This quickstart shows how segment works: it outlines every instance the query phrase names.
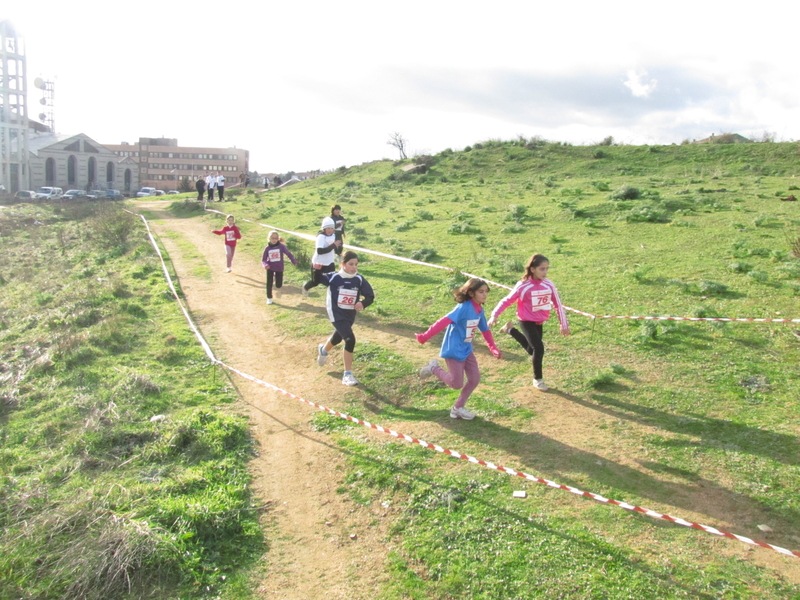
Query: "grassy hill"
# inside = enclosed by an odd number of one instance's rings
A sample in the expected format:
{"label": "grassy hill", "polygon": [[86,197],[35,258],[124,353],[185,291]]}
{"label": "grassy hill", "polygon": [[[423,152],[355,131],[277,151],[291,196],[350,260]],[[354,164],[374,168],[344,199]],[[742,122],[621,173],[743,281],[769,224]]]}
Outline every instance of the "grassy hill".
{"label": "grassy hill", "polygon": [[[223,377],[213,375],[166,289],[151,251],[123,214],[84,207],[20,206],[0,210],[0,476],[0,597],[63,598],[160,597],[248,597],[246,572],[264,546],[243,485],[251,445],[244,420],[225,408],[235,397]],[[233,191],[223,210],[236,214],[245,235],[236,260],[258,260],[267,232],[242,218],[313,234],[334,202],[348,219],[348,243],[459,268],[511,286],[533,252],[545,253],[565,304],[598,315],[654,315],[800,318],[800,207],[780,200],[797,190],[800,167],[797,144],[576,147],[536,140],[488,141],[465,150],[417,159],[423,172],[402,169],[413,162],[371,162],[277,191]],[[355,368],[369,402],[332,401],[337,409],[420,436],[436,424],[436,443],[597,493],[699,521],[789,548],[800,549],[800,451],[797,403],[800,393],[799,324],[594,320],[570,313],[573,336],[561,339],[553,322],[545,324],[545,378],[556,390],[546,396],[532,392],[529,360],[509,338],[496,334],[506,358],[495,363],[477,343],[484,380],[469,402],[480,418],[470,423],[452,422],[446,414],[456,392],[416,378],[417,361],[369,338],[371,328],[409,337],[449,310],[458,275],[364,255],[360,269],[376,288],[377,302],[359,317]],[[384,598],[782,598],[799,596],[796,558],[788,558],[528,483],[391,440],[371,440],[345,422],[319,412],[309,422],[351,453],[339,493],[388,513],[391,583],[375,595]],[[298,319],[274,306],[274,317],[289,334],[315,340],[330,329],[324,319]],[[174,209],[217,224],[221,217],[201,213],[189,202]],[[307,261],[311,245],[294,237],[290,246]],[[307,271],[287,270],[290,285],[306,280]],[[528,500],[511,499],[514,489],[526,489]],[[505,293],[494,289],[490,307]]]}
{"label": "grassy hill", "polygon": [[[508,142],[492,141],[422,159],[424,173],[402,169],[413,162],[377,161],[280,190],[241,193],[225,211],[291,230],[314,233],[334,202],[342,205],[351,244],[443,264],[512,285],[530,254],[541,251],[551,259],[550,273],[567,305],[598,315],[644,315],[748,318],[800,318],[800,210],[797,203],[780,201],[798,189],[799,156],[797,144],[575,147],[530,139]],[[574,336],[561,340],[553,323],[545,326],[545,379],[556,386],[565,411],[582,406],[597,416],[570,444],[541,433],[544,410],[530,390],[530,364],[511,340],[498,334],[507,359],[495,365],[480,353],[485,378],[469,403],[482,418],[466,428],[450,427],[445,412],[456,392],[416,382],[409,359],[377,345],[359,347],[355,367],[366,388],[381,391],[380,403],[343,407],[354,414],[401,429],[434,419],[453,431],[436,442],[585,489],[668,512],[687,513],[762,540],[760,525],[771,524],[770,543],[798,548],[798,399],[800,395],[798,324],[599,320],[570,315]],[[780,572],[737,556],[737,550],[697,535],[573,499],[553,498],[552,491],[528,489],[536,508],[514,506],[508,500],[513,484],[494,474],[459,468],[419,449],[365,443],[356,432],[332,434],[346,447],[382,457],[383,465],[355,460],[346,490],[363,503],[389,497],[403,507],[392,597],[534,598],[546,592],[565,597],[649,598],[782,596],[800,593]],[[434,270],[365,255],[361,269],[378,292],[376,304],[361,318],[362,331],[384,326],[410,336],[453,307],[447,292],[459,279]],[[256,256],[264,243],[264,229],[245,226],[245,250]],[[314,323],[296,322],[278,312],[287,330],[302,335],[325,329]],[[300,284],[307,273],[289,271],[289,280]],[[489,296],[491,307],[505,293],[498,289]],[[699,561],[711,575],[701,575],[693,566]]]}

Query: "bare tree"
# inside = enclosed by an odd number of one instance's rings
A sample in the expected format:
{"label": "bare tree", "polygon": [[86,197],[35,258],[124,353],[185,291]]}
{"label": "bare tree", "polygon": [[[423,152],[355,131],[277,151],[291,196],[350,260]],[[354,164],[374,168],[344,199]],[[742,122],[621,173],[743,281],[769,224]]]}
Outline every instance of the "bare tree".
{"label": "bare tree", "polygon": [[395,132],[390,134],[390,137],[388,143],[386,144],[395,147],[399,151],[401,159],[407,159],[408,140],[403,137],[401,133]]}

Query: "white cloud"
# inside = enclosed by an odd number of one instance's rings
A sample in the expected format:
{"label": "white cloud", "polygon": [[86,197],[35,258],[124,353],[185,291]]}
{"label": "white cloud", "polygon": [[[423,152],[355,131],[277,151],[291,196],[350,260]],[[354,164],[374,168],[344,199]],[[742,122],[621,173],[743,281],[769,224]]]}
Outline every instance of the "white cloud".
{"label": "white cloud", "polygon": [[631,69],[627,71],[627,79],[623,84],[630,89],[633,96],[641,98],[647,98],[657,88],[657,79],[651,79],[646,82],[642,80],[647,76],[647,70],[637,70]]}

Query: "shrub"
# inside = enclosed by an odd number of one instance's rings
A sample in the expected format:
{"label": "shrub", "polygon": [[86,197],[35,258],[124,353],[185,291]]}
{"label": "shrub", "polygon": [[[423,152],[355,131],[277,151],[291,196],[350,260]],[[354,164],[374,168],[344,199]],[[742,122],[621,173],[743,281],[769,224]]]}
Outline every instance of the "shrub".
{"label": "shrub", "polygon": [[660,223],[669,222],[669,218],[664,211],[658,210],[651,206],[646,206],[633,209],[624,217],[627,222],[655,222]]}
{"label": "shrub", "polygon": [[107,247],[124,247],[136,227],[137,218],[117,205],[108,203],[99,207],[93,219],[88,223],[95,239]]}
{"label": "shrub", "polygon": [[737,273],[747,273],[752,270],[752,266],[745,262],[734,262],[729,264],[727,268],[731,271]]}
{"label": "shrub", "polygon": [[417,218],[424,221],[430,221],[434,219],[434,217],[432,213],[426,210],[420,210],[416,212],[416,214]]}
{"label": "shrub", "polygon": [[410,258],[424,262],[428,262],[438,254],[434,248],[427,247],[423,247],[411,253]]}
{"label": "shrub", "polygon": [[602,159],[608,156],[606,153],[601,150],[595,150],[592,155],[594,159]]}
{"label": "shrub", "polygon": [[303,270],[308,270],[311,266],[310,256],[306,248],[306,243],[295,237],[289,237],[286,242],[286,246],[292,253],[294,255],[297,262],[297,268]]}
{"label": "shrub", "polygon": [[640,197],[640,193],[639,189],[625,185],[612,192],[609,196],[609,199],[614,200],[627,200],[636,199]]}
{"label": "shrub", "polygon": [[597,191],[606,192],[610,190],[610,186],[607,182],[599,181],[592,181],[591,184]]}
{"label": "shrub", "polygon": [[448,228],[447,232],[451,234],[462,234],[479,233],[481,232],[479,228],[469,223],[454,223]]}
{"label": "shrub", "polygon": [[712,295],[717,294],[724,294],[729,290],[727,285],[709,280],[701,280],[698,285],[698,289],[701,293],[706,294]]}
{"label": "shrub", "polygon": [[509,205],[506,220],[511,220],[517,223],[521,223],[527,216],[527,207],[520,205],[515,205],[511,204],[513,205]]}
{"label": "shrub", "polygon": [[752,270],[748,272],[748,276],[749,276],[756,281],[762,283],[767,281],[768,276],[765,272],[756,270]]}
{"label": "shrub", "polygon": [[405,221],[405,222],[400,223],[395,227],[395,231],[399,232],[406,231],[410,230],[413,226],[413,222],[409,221]]}

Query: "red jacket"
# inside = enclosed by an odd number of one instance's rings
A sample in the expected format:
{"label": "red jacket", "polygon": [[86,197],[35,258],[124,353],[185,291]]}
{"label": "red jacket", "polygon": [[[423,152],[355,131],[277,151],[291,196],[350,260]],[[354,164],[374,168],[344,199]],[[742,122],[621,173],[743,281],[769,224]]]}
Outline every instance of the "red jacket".
{"label": "red jacket", "polygon": [[225,244],[231,246],[236,247],[236,240],[241,239],[241,234],[237,226],[229,226],[227,225],[220,230],[216,230],[211,233],[219,235],[225,235]]}

